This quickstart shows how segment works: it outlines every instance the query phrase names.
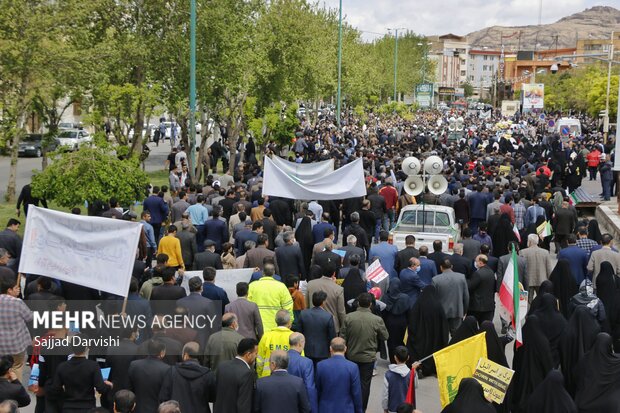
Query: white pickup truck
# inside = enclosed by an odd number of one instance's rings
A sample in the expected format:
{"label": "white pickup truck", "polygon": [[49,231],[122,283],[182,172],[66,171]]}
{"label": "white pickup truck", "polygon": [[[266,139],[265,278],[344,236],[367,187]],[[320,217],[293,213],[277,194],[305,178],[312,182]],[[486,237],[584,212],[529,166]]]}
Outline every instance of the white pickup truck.
{"label": "white pickup truck", "polygon": [[401,211],[397,223],[391,232],[393,239],[393,244],[397,246],[399,250],[405,248],[405,237],[408,235],[414,235],[416,239],[416,249],[423,245],[429,247],[429,252],[433,251],[433,243],[436,239],[442,241],[443,246],[442,251],[449,253],[453,252],[454,244],[460,241],[460,226],[456,223],[454,210],[450,207],[437,205],[423,205],[419,204],[406,206]]}

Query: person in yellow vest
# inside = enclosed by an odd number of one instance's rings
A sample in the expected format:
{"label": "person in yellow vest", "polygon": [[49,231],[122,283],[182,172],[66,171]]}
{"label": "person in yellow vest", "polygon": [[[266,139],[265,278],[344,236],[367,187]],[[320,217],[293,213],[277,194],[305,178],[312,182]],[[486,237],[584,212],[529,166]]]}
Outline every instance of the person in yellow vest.
{"label": "person in yellow vest", "polygon": [[265,263],[263,270],[263,275],[259,280],[251,282],[249,285],[248,300],[257,304],[263,325],[263,330],[266,332],[276,327],[275,317],[279,309],[286,309],[289,313],[292,320],[293,316],[293,300],[289,291],[285,284],[274,279],[275,267],[273,263]]}
{"label": "person in yellow vest", "polygon": [[290,328],[292,323],[292,319],[288,310],[282,309],[276,312],[275,320],[277,327],[265,332],[259,343],[258,350],[258,355],[256,361],[256,366],[258,378],[271,375],[269,360],[272,352],[278,350],[288,351],[290,349],[289,338],[293,332]]}
{"label": "person in yellow vest", "polygon": [[167,235],[161,239],[158,247],[157,254],[166,254],[168,258],[167,266],[177,269],[182,276],[184,269],[184,264],[182,256],[180,240],[176,237],[177,227],[174,225],[170,225],[167,230]]}

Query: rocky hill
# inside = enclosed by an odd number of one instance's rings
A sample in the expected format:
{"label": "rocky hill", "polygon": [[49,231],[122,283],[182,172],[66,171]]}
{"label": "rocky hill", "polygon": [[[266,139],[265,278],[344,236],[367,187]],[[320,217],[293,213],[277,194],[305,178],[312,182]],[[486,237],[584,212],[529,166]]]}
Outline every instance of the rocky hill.
{"label": "rocky hill", "polygon": [[575,47],[577,39],[590,38],[609,38],[612,31],[620,31],[620,10],[606,6],[596,6],[583,11],[561,19],[554,23],[549,24],[507,27],[503,26],[493,26],[467,34],[468,42],[475,48],[486,46],[493,49],[499,49],[503,41],[505,47],[507,51],[526,50],[542,50],[555,48],[557,38],[557,48]]}

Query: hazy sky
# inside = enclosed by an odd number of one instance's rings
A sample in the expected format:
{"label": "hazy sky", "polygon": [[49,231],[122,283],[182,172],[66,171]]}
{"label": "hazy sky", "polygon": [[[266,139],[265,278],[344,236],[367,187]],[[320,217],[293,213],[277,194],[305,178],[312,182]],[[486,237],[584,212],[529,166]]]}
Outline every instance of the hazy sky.
{"label": "hazy sky", "polygon": [[[410,0],[343,0],[343,15],[348,23],[364,31],[364,38],[370,40],[386,32],[388,28],[406,28],[420,34],[428,35],[452,33],[462,35],[493,25],[511,26],[516,25],[536,25],[538,21],[539,0],[432,0],[428,1]],[[542,23],[552,23],[561,18],[597,5],[619,6],[618,0],[542,0]],[[339,0],[320,0],[318,4],[333,8],[338,8]]]}

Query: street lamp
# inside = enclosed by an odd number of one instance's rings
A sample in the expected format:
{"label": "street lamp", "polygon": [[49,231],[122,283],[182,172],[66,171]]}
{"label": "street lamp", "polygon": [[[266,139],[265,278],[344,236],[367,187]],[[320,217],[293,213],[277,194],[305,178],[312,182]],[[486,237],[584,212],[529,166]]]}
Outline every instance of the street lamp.
{"label": "street lamp", "polygon": [[195,175],[196,167],[196,130],[195,121],[196,99],[196,0],[190,0],[190,80],[189,103],[189,118],[190,162],[191,162],[190,175],[193,181]]}
{"label": "street lamp", "polygon": [[339,5],[339,15],[338,38],[338,69],[337,92],[337,98],[336,117],[338,128],[341,124],[341,74],[342,52],[342,0],[340,0]]}
{"label": "street lamp", "polygon": [[426,82],[426,74],[428,59],[428,53],[430,45],[432,45],[432,42],[427,42],[425,43],[419,42],[418,41],[417,46],[425,46],[424,51],[423,72],[423,82]]}
{"label": "street lamp", "polygon": [[392,29],[388,28],[387,30],[390,31],[394,30],[395,32],[395,41],[394,62],[394,93],[393,100],[396,101],[397,99],[397,76],[398,54],[398,31],[401,30],[405,30],[405,28],[398,28]]}
{"label": "street lamp", "polygon": [[[604,133],[604,143],[607,143],[608,134],[609,130],[609,107],[610,91],[611,75],[612,63],[614,55],[614,31],[612,31],[611,34],[609,50],[608,73],[607,79],[606,98],[605,113],[603,129]],[[618,136],[615,137],[618,139]],[[618,135],[618,133],[615,134]]]}

